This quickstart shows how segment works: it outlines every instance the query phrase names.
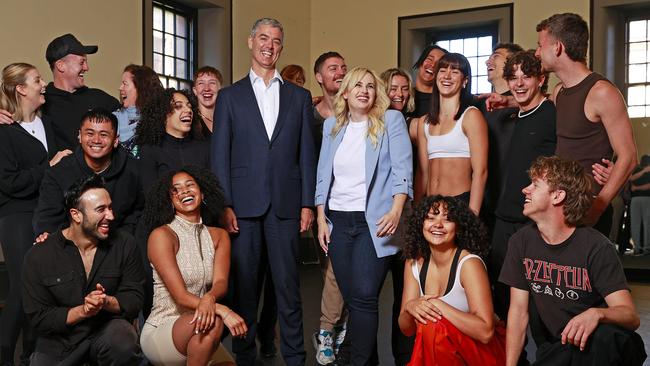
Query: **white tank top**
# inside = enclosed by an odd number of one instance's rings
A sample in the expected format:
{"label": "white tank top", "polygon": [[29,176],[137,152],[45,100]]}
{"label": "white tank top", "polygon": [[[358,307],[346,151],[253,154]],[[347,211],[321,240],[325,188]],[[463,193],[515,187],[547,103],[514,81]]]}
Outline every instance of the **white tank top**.
{"label": "white tank top", "polygon": [[424,123],[424,131],[427,141],[427,150],[429,159],[442,158],[470,158],[470,153],[469,142],[467,137],[462,130],[462,124],[464,117],[468,110],[473,109],[477,107],[469,106],[461,115],[450,132],[446,134],[433,136],[429,134],[429,127],[428,123]]}
{"label": "white tank top", "polygon": [[[472,254],[468,254],[468,255],[460,259],[456,269],[456,273],[453,285],[450,291],[439,298],[440,300],[457,309],[464,312],[469,312],[469,308],[465,291],[460,281],[460,276],[462,267],[465,261],[471,258],[478,258],[485,267],[485,264],[479,256]],[[420,290],[420,295],[424,296],[423,288],[419,278],[420,270],[417,261],[414,260],[411,267],[412,273],[418,283]]]}

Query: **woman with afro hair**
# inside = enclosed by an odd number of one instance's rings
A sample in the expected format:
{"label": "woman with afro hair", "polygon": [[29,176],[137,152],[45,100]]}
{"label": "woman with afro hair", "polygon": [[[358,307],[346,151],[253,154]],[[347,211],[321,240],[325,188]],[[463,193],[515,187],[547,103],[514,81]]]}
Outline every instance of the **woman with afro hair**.
{"label": "woman with afro hair", "polygon": [[483,261],[489,250],[487,233],[484,226],[466,203],[458,198],[439,196],[426,197],[418,206],[410,218],[404,251],[406,259],[404,278],[404,287],[399,325],[403,333],[408,336],[416,334],[415,344],[409,365],[505,365],[505,329],[501,324],[497,327],[492,303],[490,286],[485,265]]}
{"label": "woman with afro hair", "polygon": [[195,97],[185,90],[177,90],[170,88],[157,93],[141,111],[141,119],[136,129],[136,143],[140,148],[140,156],[143,181],[145,188],[149,186],[166,172],[177,169],[185,165],[193,165],[209,169],[209,141],[204,140]]}
{"label": "woman with afro hair", "polygon": [[144,353],[153,365],[206,365],[211,359],[213,364],[234,365],[229,354],[221,347],[216,354],[224,327],[228,328],[233,336],[244,336],[248,330],[242,318],[226,306],[218,302],[226,294],[230,264],[230,241],[228,233],[223,229],[212,226],[221,215],[224,207],[223,193],[217,179],[210,171],[197,167],[188,166],[167,173],[149,189],[145,208],[142,219],[145,226],[152,230],[148,240],[148,257],[153,268],[154,291],[153,306],[141,333],[141,346]]}

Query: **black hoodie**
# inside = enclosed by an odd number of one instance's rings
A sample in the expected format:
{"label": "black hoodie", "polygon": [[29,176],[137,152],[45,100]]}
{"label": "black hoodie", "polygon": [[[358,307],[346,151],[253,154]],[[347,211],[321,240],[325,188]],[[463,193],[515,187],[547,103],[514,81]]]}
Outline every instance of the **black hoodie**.
{"label": "black hoodie", "polygon": [[[64,203],[64,194],[76,180],[94,174],[85,161],[83,151],[79,145],[73,154],[66,157],[59,163],[53,167],[46,170],[42,181],[38,203],[34,215],[33,222],[34,232],[38,235],[44,232],[52,233],[68,224],[68,216],[65,212]],[[112,228],[120,228],[134,235],[135,226],[142,212],[144,204],[144,196],[142,183],[139,173],[137,160],[133,159],[123,148],[119,147],[113,150],[110,165],[105,171],[99,174],[103,177],[112,201],[112,207],[115,218],[112,224]]]}
{"label": "black hoodie", "polygon": [[53,128],[56,139],[60,149],[68,149],[73,150],[78,144],[78,133],[82,117],[89,109],[100,107],[105,109],[110,112],[117,110],[121,106],[118,100],[101,90],[85,87],[80,88],[72,93],[56,88],[51,81],[46,87],[45,96],[46,101],[42,108],[42,113],[54,121]]}

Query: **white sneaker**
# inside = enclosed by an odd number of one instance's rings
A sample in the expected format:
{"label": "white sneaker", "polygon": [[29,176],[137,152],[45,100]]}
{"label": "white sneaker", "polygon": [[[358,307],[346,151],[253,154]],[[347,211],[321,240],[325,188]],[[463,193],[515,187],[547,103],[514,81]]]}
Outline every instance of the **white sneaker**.
{"label": "white sneaker", "polygon": [[333,348],[333,332],[321,329],[317,332],[313,333],[312,340],[314,347],[316,350],[316,360],[319,365],[327,365],[332,364],[335,360],[335,356]]}

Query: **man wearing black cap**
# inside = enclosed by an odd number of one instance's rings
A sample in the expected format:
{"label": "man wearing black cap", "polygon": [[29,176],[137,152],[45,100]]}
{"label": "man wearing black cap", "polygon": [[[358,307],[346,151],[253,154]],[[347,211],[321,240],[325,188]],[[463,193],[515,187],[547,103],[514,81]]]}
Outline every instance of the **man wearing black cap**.
{"label": "man wearing black cap", "polygon": [[[85,87],[84,74],[88,71],[87,54],[95,54],[98,50],[97,45],[85,46],[71,34],[66,34],[54,39],[48,46],[46,52],[46,57],[53,74],[53,81],[47,85],[45,93],[45,103],[42,108],[42,112],[54,121],[53,127],[57,142],[61,148],[74,149],[78,143],[78,129],[81,118],[89,109],[100,107],[112,112],[120,107],[119,101],[102,90]],[[11,123],[11,116],[5,111],[0,110],[0,123]]]}

